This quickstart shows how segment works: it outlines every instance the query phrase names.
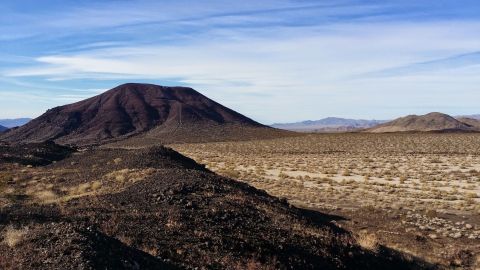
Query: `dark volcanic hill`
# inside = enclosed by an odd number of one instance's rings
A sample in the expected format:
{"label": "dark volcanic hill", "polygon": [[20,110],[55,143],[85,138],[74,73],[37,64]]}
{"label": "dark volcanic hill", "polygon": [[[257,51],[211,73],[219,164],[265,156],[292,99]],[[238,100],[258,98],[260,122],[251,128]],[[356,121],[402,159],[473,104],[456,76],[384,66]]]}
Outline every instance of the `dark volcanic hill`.
{"label": "dark volcanic hill", "polygon": [[367,130],[367,132],[375,133],[398,132],[432,132],[455,131],[466,131],[464,132],[476,131],[476,128],[467,123],[462,122],[448,115],[436,112],[435,112],[424,115],[411,115],[404,117],[379,125]]}
{"label": "dark volcanic hill", "polygon": [[59,143],[78,144],[87,144],[102,143],[118,139],[123,139],[135,135],[142,134],[149,139],[157,139],[167,142],[243,139],[257,136],[256,131],[261,131],[259,136],[263,136],[267,133],[275,131],[215,102],[190,88],[180,87],[166,87],[148,84],[137,84],[132,83],[119,86],[97,96],[72,104],[54,108],[23,126],[0,137],[0,140],[11,142],[39,142],[49,140],[54,140]]}
{"label": "dark volcanic hill", "polygon": [[0,125],[0,132],[6,131],[8,128],[5,127]]}

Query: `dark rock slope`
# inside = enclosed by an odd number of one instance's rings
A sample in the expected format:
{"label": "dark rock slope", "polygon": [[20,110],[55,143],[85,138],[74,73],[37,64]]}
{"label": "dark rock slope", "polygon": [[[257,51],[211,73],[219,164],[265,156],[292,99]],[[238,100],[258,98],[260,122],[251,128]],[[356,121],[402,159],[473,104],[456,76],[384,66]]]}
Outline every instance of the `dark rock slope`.
{"label": "dark rock slope", "polygon": [[224,140],[234,137],[248,136],[249,132],[255,137],[255,130],[274,131],[232,110],[221,105],[190,88],[180,87],[166,87],[148,84],[137,84],[131,83],[118,86],[100,95],[72,104],[54,108],[49,110],[44,114],[19,128],[0,136],[0,140],[11,142],[40,142],[48,140],[54,140],[61,143],[76,144],[95,144],[133,136],[151,131],[149,138],[159,139],[165,141],[179,140],[183,141]]}
{"label": "dark rock slope", "polygon": [[43,143],[35,143],[20,145],[9,145],[8,143],[4,143],[0,142],[0,163],[16,163],[24,165],[38,166],[50,164],[50,163],[64,159],[75,151],[73,148],[58,145],[50,141]]}

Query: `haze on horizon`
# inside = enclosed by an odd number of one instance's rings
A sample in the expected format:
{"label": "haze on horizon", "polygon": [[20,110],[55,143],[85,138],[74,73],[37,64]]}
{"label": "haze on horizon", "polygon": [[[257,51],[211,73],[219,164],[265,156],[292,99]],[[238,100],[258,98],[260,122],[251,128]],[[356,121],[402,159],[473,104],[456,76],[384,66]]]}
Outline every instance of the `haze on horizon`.
{"label": "haze on horizon", "polygon": [[332,116],[371,119],[389,119],[408,114],[436,111],[457,115],[480,113],[478,108],[480,77],[480,3],[476,1],[433,0],[341,1],[286,0],[246,1],[239,2],[170,0],[166,1],[62,1],[4,0],[0,5],[0,118],[35,117],[52,107],[91,97],[124,82],[144,82],[170,86],[177,85],[192,87],[211,98],[262,123],[291,122]]}

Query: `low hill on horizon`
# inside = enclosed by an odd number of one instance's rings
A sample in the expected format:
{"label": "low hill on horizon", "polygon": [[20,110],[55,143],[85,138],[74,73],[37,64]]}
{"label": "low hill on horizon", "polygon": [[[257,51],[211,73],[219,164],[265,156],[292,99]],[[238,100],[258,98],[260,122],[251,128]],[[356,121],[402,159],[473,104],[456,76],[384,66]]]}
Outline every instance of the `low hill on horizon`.
{"label": "low hill on horizon", "polygon": [[288,123],[276,123],[271,125],[271,127],[287,130],[293,131],[308,132],[344,132],[355,131],[355,130],[368,128],[387,122],[386,120],[374,120],[356,119],[352,119],[333,117],[329,117],[318,120],[309,120],[300,122]]}
{"label": "low hill on horizon", "polygon": [[4,131],[8,130],[8,128],[4,126],[0,125],[0,132],[4,132]]}
{"label": "low hill on horizon", "polygon": [[470,123],[461,121],[462,118],[457,119],[449,115],[437,112],[433,112],[425,115],[410,115],[398,118],[392,121],[378,125],[369,129],[365,130],[365,132],[376,133],[405,132],[447,132],[449,131],[454,132],[469,132],[480,130],[471,123],[477,120],[471,119]]}
{"label": "low hill on horizon", "polygon": [[167,87],[149,84],[128,83],[121,85],[94,97],[75,103],[54,108],[23,126],[4,134],[0,139],[9,142],[40,142],[50,140],[63,144],[74,144],[78,145],[93,144],[99,144],[133,137],[139,135],[144,135],[141,141],[158,140],[163,143],[170,142],[183,142],[259,138],[278,135],[282,132],[261,124],[210,99],[191,88],[183,87]]}

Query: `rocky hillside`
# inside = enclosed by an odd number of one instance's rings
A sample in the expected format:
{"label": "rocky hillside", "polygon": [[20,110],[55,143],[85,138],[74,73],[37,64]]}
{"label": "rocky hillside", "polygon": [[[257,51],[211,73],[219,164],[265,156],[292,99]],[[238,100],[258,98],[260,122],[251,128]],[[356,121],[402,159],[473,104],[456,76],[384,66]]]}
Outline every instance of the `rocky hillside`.
{"label": "rocky hillside", "polygon": [[461,118],[456,118],[457,120],[470,126],[478,130],[480,130],[480,120],[475,118],[463,117],[459,117]]}

